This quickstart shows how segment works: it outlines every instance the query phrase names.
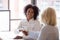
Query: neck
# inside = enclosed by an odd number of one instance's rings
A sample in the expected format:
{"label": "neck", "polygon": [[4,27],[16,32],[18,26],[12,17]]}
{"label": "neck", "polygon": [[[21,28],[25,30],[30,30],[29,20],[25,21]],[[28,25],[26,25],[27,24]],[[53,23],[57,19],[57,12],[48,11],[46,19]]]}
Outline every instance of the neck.
{"label": "neck", "polygon": [[33,18],[29,18],[31,19],[27,19],[27,21],[29,21]]}
{"label": "neck", "polygon": [[28,22],[30,19],[27,19]]}

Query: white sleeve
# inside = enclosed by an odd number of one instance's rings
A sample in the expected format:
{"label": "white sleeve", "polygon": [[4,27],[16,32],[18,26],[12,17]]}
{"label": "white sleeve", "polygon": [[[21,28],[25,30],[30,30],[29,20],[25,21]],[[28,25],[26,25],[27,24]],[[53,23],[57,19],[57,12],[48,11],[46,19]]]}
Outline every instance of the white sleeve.
{"label": "white sleeve", "polygon": [[19,30],[23,30],[22,26],[22,22],[21,21],[18,27],[14,32],[17,34],[19,33]]}

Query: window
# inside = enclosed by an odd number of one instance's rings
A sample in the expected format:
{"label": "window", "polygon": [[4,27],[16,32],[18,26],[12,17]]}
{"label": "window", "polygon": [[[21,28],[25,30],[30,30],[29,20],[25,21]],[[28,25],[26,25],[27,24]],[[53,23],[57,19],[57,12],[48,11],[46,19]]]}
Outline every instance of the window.
{"label": "window", "polygon": [[0,11],[0,32],[3,31],[9,31],[9,11]]}
{"label": "window", "polygon": [[24,7],[28,4],[31,4],[31,0],[17,0],[19,1],[15,0],[10,0],[11,3],[10,4],[11,15],[11,19],[25,19],[24,11]]}
{"label": "window", "polygon": [[0,10],[2,7],[2,0],[0,0]]}
{"label": "window", "polygon": [[8,10],[9,5],[7,4],[9,4],[8,1],[9,0],[0,0],[0,10]]}
{"label": "window", "polygon": [[9,19],[10,16],[9,15],[9,7],[8,3],[9,5],[8,0],[0,0],[0,31],[9,31],[10,26],[9,25],[10,20],[9,22],[10,17]]}

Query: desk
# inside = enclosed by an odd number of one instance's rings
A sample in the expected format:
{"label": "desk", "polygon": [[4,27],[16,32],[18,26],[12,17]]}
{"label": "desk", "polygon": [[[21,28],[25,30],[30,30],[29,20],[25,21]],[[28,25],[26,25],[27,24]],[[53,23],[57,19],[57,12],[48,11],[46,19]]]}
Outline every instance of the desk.
{"label": "desk", "polygon": [[[2,38],[2,40],[15,40],[13,38],[17,36],[14,32],[0,32],[0,38]],[[22,38],[21,40],[23,40]]]}
{"label": "desk", "polygon": [[33,39],[28,37],[29,36],[22,38],[24,39],[12,39],[14,38],[18,35],[16,34],[12,31],[10,32],[0,32],[0,38],[2,38],[4,40],[21,40],[30,39],[28,40],[32,39],[31,40]]}
{"label": "desk", "polygon": [[13,39],[17,36],[14,32],[10,31],[12,32],[0,32],[0,38],[2,38],[2,40],[25,40],[23,39]]}

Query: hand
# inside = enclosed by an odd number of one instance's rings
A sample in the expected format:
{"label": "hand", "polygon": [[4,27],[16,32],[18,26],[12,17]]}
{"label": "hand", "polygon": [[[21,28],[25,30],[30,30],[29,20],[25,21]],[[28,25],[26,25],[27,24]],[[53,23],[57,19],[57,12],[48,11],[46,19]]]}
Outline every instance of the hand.
{"label": "hand", "polygon": [[20,32],[24,30],[19,30],[19,32]]}
{"label": "hand", "polygon": [[27,36],[28,36],[28,31],[23,30],[22,32]]}
{"label": "hand", "polygon": [[18,36],[17,36],[13,39],[22,39],[24,37]]}

